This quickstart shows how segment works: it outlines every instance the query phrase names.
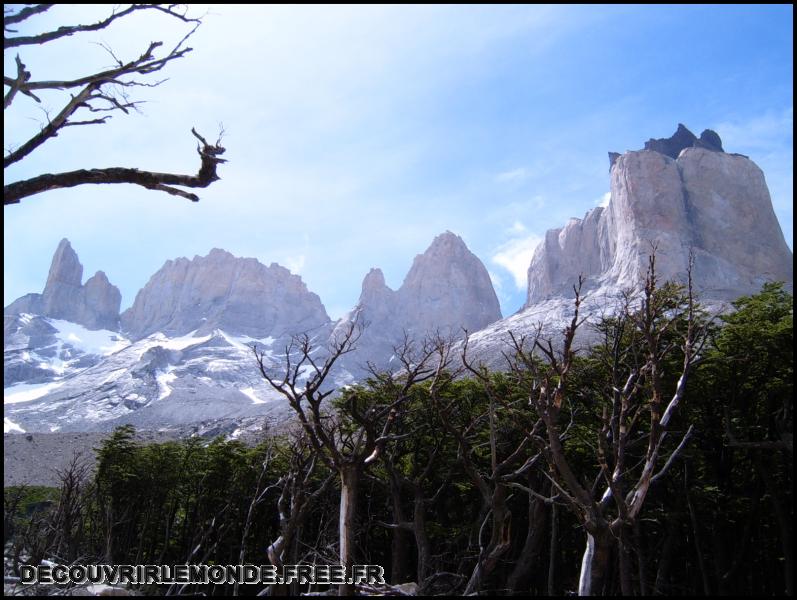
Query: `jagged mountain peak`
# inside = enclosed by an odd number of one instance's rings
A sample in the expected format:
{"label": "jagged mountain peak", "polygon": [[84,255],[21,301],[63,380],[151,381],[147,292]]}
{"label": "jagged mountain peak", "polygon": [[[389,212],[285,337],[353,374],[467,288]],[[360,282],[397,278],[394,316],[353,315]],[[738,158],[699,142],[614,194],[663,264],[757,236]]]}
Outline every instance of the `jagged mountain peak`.
{"label": "jagged mountain peak", "polygon": [[83,269],[76,253],[67,238],[63,238],[57,247],[52,259],[45,290],[49,287],[56,283],[60,283],[70,285],[81,286]]}
{"label": "jagged mountain peak", "polygon": [[203,333],[218,328],[237,334],[245,334],[257,337],[295,333],[328,325],[330,321],[319,297],[308,290],[301,277],[274,262],[267,267],[254,258],[240,258],[222,249],[214,248],[205,256],[196,256],[190,260],[183,258],[167,261],[138,293],[132,307],[122,314],[122,329],[134,339],[139,339],[159,330],[171,335],[182,335],[197,329]]}
{"label": "jagged mountain peak", "polygon": [[[710,129],[705,129],[698,139],[684,124],[679,123],[675,132],[668,138],[650,138],[644,145],[644,150],[657,152],[676,160],[681,152],[688,148],[701,148],[716,152],[724,152],[720,135]],[[621,154],[616,152],[609,152],[610,170],[614,165]]]}
{"label": "jagged mountain peak", "polygon": [[487,270],[478,258],[470,252],[463,239],[449,230],[435,237],[427,249],[416,257],[401,287],[394,292],[387,286],[382,271],[377,268],[371,269],[363,280],[362,291],[356,310],[351,311],[337,326],[338,331],[345,329],[345,324],[355,318],[367,328],[358,342],[358,351],[346,360],[351,372],[357,372],[357,365],[367,362],[385,366],[394,352],[394,346],[400,343],[406,333],[416,339],[438,332],[445,335],[461,336],[463,329],[475,331],[501,318],[500,307]]}
{"label": "jagged mountain peak", "polygon": [[699,289],[706,297],[721,301],[732,300],[743,294],[755,293],[765,281],[775,279],[791,282],[793,277],[792,256],[776,218],[763,174],[756,164],[745,156],[725,153],[719,135],[708,129],[698,138],[681,123],[677,130],[670,138],[647,141],[644,150],[631,151],[615,157],[611,172],[610,202],[606,209],[590,211],[583,221],[570,221],[565,227],[549,231],[535,253],[529,268],[527,308],[556,297],[569,297],[580,273],[586,276],[586,289],[620,290],[636,286],[644,275],[650,250],[655,244],[660,279],[685,280],[690,252],[695,256],[694,278]]}
{"label": "jagged mountain peak", "polygon": [[371,268],[364,278],[362,284],[361,297],[374,293],[380,293],[386,290],[392,292],[386,283],[384,275],[381,269],[377,267],[378,268]]}
{"label": "jagged mountain peak", "polygon": [[83,267],[68,239],[63,238],[58,245],[53,257],[44,289],[41,294],[28,294],[17,300],[4,309],[4,314],[15,315],[26,313],[70,321],[84,326],[91,330],[107,329],[118,330],[121,295],[119,289],[112,285],[104,272],[99,271],[82,286]]}
{"label": "jagged mountain peak", "polygon": [[435,260],[467,256],[473,256],[463,239],[455,233],[447,230],[435,237],[429,247],[423,253],[416,256],[416,261],[427,259]]}

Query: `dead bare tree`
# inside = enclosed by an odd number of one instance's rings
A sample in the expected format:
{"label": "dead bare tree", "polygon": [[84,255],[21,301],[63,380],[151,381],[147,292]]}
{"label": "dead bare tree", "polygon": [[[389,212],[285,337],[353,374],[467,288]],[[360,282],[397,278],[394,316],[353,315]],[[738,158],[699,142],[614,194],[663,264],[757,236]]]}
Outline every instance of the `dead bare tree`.
{"label": "dead bare tree", "polygon": [[[539,460],[539,453],[532,453],[530,445],[543,423],[539,418],[532,426],[525,429],[519,441],[507,449],[500,449],[501,437],[498,427],[498,412],[503,411],[505,415],[516,413],[516,407],[501,395],[495,387],[489,371],[482,365],[476,365],[470,361],[467,354],[469,339],[466,333],[461,352],[462,363],[481,385],[489,401],[487,413],[475,417],[464,427],[457,427],[449,417],[453,404],[444,405],[435,393],[432,398],[441,415],[441,420],[458,445],[458,457],[465,471],[482,496],[483,507],[482,512],[483,520],[479,533],[479,554],[477,563],[465,588],[464,595],[478,593],[487,577],[493,572],[501,558],[510,549],[512,514],[508,502],[512,487],[519,488],[533,496],[544,498],[533,490],[517,483],[515,479],[527,474]],[[486,419],[488,429],[490,453],[490,468],[481,469],[474,458],[477,448],[471,436]],[[491,525],[489,542],[482,544],[482,531],[489,521]]]}
{"label": "dead bare tree", "polygon": [[[343,355],[352,351],[360,333],[358,323],[354,321],[332,341],[323,364],[313,358],[314,348],[309,337],[305,335],[295,338],[285,351],[284,375],[281,380],[270,373],[265,353],[253,348],[262,375],[272,387],[283,395],[296,413],[314,451],[340,479],[341,489],[339,526],[340,560],[349,573],[354,562],[354,553],[357,492],[364,467],[378,459],[388,442],[394,439],[391,430],[413,385],[429,378],[437,371],[428,365],[435,351],[434,345],[424,344],[417,346],[408,339],[395,353],[402,368],[398,375],[382,374],[385,381],[393,384],[395,395],[377,406],[364,406],[356,389],[347,393],[337,413],[331,413],[321,403],[333,393],[334,388],[321,389],[336,361]],[[354,595],[354,586],[348,583],[340,586],[340,595]]]}
{"label": "dead bare tree", "polygon": [[[130,98],[130,90],[139,87],[156,87],[165,80],[151,80],[152,74],[159,72],[169,63],[186,55],[193,50],[185,44],[201,23],[201,18],[188,17],[186,5],[162,5],[132,4],[123,9],[115,8],[110,16],[95,23],[65,26],[33,35],[16,35],[16,26],[51,9],[53,4],[37,4],[18,9],[4,8],[4,51],[27,46],[49,44],[67,36],[105,29],[120,19],[140,11],[157,12],[190,26],[188,33],[170,50],[162,51],[163,41],[150,42],[138,57],[127,60],[118,59],[110,47],[105,47],[115,63],[112,67],[69,80],[34,80],[19,55],[15,56],[16,74],[4,74],[4,111],[10,108],[20,94],[39,104],[43,93],[66,92],[62,108],[36,133],[15,148],[7,150],[4,156],[4,169],[27,158],[38,148],[65,131],[67,127],[105,124],[117,112],[128,114],[142,103]],[[21,199],[46,191],[88,184],[112,184],[127,183],[185,198],[195,202],[199,199],[195,194],[176,187],[205,188],[218,179],[217,166],[225,161],[220,156],[226,151],[221,145],[221,136],[213,145],[193,129],[192,133],[200,143],[197,148],[201,164],[199,171],[193,175],[156,172],[123,167],[84,169],[58,173],[47,173],[4,185],[4,205],[19,203]]]}
{"label": "dead bare tree", "polygon": [[[426,516],[429,506],[435,503],[448,486],[448,477],[431,494],[428,488],[440,464],[444,446],[449,439],[446,429],[439,421],[437,412],[424,395],[420,407],[409,410],[394,428],[398,439],[381,456],[387,475],[387,487],[392,503],[392,523],[377,523],[393,531],[392,574],[394,584],[404,583],[398,579],[409,570],[404,568],[405,556],[409,550],[406,546],[407,536],[411,535],[414,539],[417,553],[416,580],[419,589],[423,589],[432,569],[432,551]],[[429,339],[436,350],[437,364],[430,391],[436,394],[453,380],[457,372],[450,372],[452,340],[436,335]],[[407,491],[412,499],[412,516],[407,516],[404,509],[404,498]],[[373,370],[377,387],[382,376]]]}
{"label": "dead bare tree", "polygon": [[[270,563],[281,570],[285,564],[286,554],[293,551],[301,529],[307,518],[311,509],[329,488],[336,474],[330,473],[318,484],[312,481],[319,459],[318,455],[312,452],[306,434],[303,432],[295,436],[288,449],[290,456],[290,470],[274,485],[281,489],[277,504],[279,519],[279,536],[267,547],[267,553]],[[287,586],[273,585],[269,591],[271,596],[289,595]],[[294,564],[298,561],[294,555],[289,558]]]}
{"label": "dead bare tree", "polygon": [[84,459],[80,453],[75,453],[67,466],[58,471],[58,477],[61,483],[58,503],[51,519],[51,525],[53,537],[52,548],[53,556],[69,564],[78,558],[78,550],[81,541],[80,537],[83,530],[83,521],[87,516],[93,491],[92,472],[91,464]]}
{"label": "dead bare tree", "polygon": [[[685,445],[692,431],[691,427],[661,467],[660,463],[671,420],[683,397],[690,372],[701,358],[707,330],[699,322],[693,295],[690,266],[686,295],[674,287],[657,285],[654,251],[651,255],[642,297],[636,306],[630,295],[606,338],[607,354],[612,380],[611,397],[603,411],[596,453],[600,470],[593,486],[581,481],[570,463],[561,440],[561,415],[568,398],[569,379],[574,363],[573,339],[580,324],[581,280],[575,288],[575,313],[565,332],[561,351],[556,351],[550,340],[542,340],[538,332],[529,351],[521,340],[511,337],[516,357],[533,376],[529,397],[545,425],[546,439],[539,441],[552,474],[552,483],[586,531],[587,541],[582,563],[579,584],[579,595],[602,594],[614,540],[618,543],[622,594],[632,595],[627,535],[639,518],[651,485],[665,474]],[[664,363],[678,349],[683,356],[679,378],[668,402],[665,396]],[[629,464],[631,437],[644,412],[648,414],[648,430],[634,444],[646,442],[646,452],[638,464]],[[602,480],[606,487],[600,497],[595,495]],[[536,351],[543,358],[542,362],[532,354]]]}

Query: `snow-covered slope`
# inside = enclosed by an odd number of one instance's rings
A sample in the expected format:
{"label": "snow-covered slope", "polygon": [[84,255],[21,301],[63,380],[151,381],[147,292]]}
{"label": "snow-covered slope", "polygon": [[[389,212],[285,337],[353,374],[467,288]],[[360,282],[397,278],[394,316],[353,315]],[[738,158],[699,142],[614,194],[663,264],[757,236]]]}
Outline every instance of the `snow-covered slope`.
{"label": "snow-covered slope", "polygon": [[7,431],[102,431],[123,423],[131,423],[141,428],[154,429],[228,418],[263,417],[283,418],[290,410],[280,396],[274,392],[262,378],[252,351],[254,344],[270,358],[282,344],[273,338],[255,339],[245,336],[232,336],[219,329],[205,335],[191,334],[172,337],[157,333],[132,343],[111,332],[85,332],[73,324],[26,315],[30,323],[39,320],[38,329],[47,325],[55,330],[52,344],[34,351],[17,346],[18,361],[29,365],[35,375],[31,381],[18,381],[4,389],[4,405]]}

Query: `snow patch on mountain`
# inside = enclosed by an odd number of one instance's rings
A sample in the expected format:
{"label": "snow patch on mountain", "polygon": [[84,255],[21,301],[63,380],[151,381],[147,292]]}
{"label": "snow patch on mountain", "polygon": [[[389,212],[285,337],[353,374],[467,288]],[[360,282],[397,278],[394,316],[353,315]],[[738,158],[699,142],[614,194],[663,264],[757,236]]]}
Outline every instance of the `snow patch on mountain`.
{"label": "snow patch on mountain", "polygon": [[130,341],[119,333],[107,330],[90,330],[78,324],[63,320],[50,318],[46,320],[58,331],[55,335],[62,345],[68,345],[83,353],[104,356],[110,355],[130,345]]}
{"label": "snow patch on mountain", "polygon": [[62,383],[54,382],[43,384],[17,384],[4,389],[4,404],[13,404],[32,401],[42,397],[50,393],[63,385]]}
{"label": "snow patch on mountain", "polygon": [[25,433],[25,430],[20,427],[20,426],[13,422],[9,419],[4,417],[4,433]]}
{"label": "snow patch on mountain", "polygon": [[253,404],[264,404],[267,402],[261,399],[256,396],[254,388],[250,387],[240,389],[241,392],[247,396],[252,400]]}

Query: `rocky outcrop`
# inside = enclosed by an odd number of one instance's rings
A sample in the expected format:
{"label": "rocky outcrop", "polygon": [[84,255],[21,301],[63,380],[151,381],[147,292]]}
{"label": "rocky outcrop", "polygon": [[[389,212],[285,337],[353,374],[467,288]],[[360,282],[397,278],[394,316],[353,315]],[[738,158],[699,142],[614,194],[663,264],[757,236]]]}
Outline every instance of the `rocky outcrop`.
{"label": "rocky outcrop", "polygon": [[402,285],[396,293],[396,306],[395,314],[408,330],[419,335],[437,330],[444,334],[460,334],[463,328],[475,331],[501,318],[500,306],[486,268],[468,248],[460,237],[448,231],[436,237],[428,249],[416,258]]}
{"label": "rocky outcrop", "polygon": [[571,297],[573,284],[581,273],[585,278],[585,291],[600,289],[622,290],[637,285],[644,275],[650,250],[656,246],[658,275],[662,279],[685,280],[690,251],[695,259],[693,277],[702,296],[715,300],[732,300],[741,295],[757,292],[764,282],[774,280],[793,281],[793,259],[779,226],[761,170],[746,157],[695,147],[686,147],[674,159],[660,152],[647,150],[629,152],[618,158],[611,170],[611,198],[608,207],[592,209],[583,220],[573,219],[563,228],[549,231],[534,255],[528,273],[529,283],[526,308],[555,297]]}
{"label": "rocky outcrop", "polygon": [[218,328],[232,334],[247,335],[258,338],[269,336],[279,337],[304,332],[313,332],[330,322],[319,297],[308,290],[299,276],[274,263],[267,267],[253,258],[238,258],[223,250],[213,249],[206,257],[169,259],[138,293],[132,306],[122,314],[122,330],[134,340],[159,331],[169,335],[181,335],[197,330],[199,336]]}
{"label": "rocky outcrop", "polygon": [[[694,257],[693,281],[701,303],[713,312],[727,309],[730,302],[740,296],[757,293],[766,281],[785,281],[789,290],[793,285],[793,255],[785,241],[773,209],[763,173],[748,157],[723,152],[719,137],[708,129],[698,139],[680,125],[678,133],[667,140],[653,140],[645,146],[651,149],[633,151],[612,157],[610,204],[590,210],[583,219],[571,219],[564,227],[548,231],[534,254],[528,272],[527,302],[518,313],[489,326],[470,337],[469,352],[473,359],[498,369],[507,367],[501,352],[507,349],[509,333],[534,335],[540,325],[544,336],[561,341],[561,331],[573,316],[573,285],[583,276],[581,316],[592,320],[618,309],[623,291],[638,291],[645,275],[651,250],[655,247],[658,279],[685,282],[691,253]],[[590,345],[596,332],[586,324],[580,327],[576,345]]]}
{"label": "rocky outcrop", "polygon": [[16,315],[27,313],[74,322],[93,330],[103,329],[117,330],[119,326],[120,291],[110,283],[104,272],[99,271],[87,281],[85,285],[81,285],[83,268],[68,239],[63,239],[59,244],[53,257],[44,290],[41,294],[28,294],[16,300],[3,310],[5,315]]}
{"label": "rocky outcrop", "polygon": [[[696,147],[717,152],[724,152],[720,136],[715,131],[708,129],[704,130],[698,138],[687,128],[682,124],[678,124],[676,132],[668,138],[650,139],[644,144],[644,149],[654,151],[669,157],[677,159],[682,150],[687,148]],[[614,166],[615,162],[621,155],[616,152],[609,152],[610,169]]]}
{"label": "rocky outcrop", "polygon": [[[437,332],[445,336],[461,337],[463,330],[476,331],[501,318],[500,306],[486,269],[479,259],[471,253],[461,238],[449,231],[436,237],[428,249],[416,257],[401,287],[396,292],[387,287],[381,269],[372,269],[364,279],[360,298],[356,308],[336,325],[336,331],[341,332],[354,318],[366,327],[357,345],[359,349],[348,362],[364,364],[366,360],[382,367],[388,363],[394,347],[402,341],[406,332],[414,341]],[[349,366],[353,373],[357,368]]]}
{"label": "rocky outcrop", "polygon": [[699,139],[687,128],[683,124],[679,124],[676,131],[670,138],[651,139],[643,145],[645,150],[652,150],[673,158],[677,158],[682,150],[693,147],[700,147],[712,151],[723,152],[721,140],[718,134],[711,130],[704,130]]}
{"label": "rocky outcrop", "polygon": [[44,290],[42,294],[42,314],[55,318],[73,320],[77,312],[82,310],[83,298],[82,280],[83,268],[68,239],[62,239],[53,257]]}
{"label": "rocky outcrop", "polygon": [[556,296],[570,297],[572,285],[582,273],[586,279],[586,290],[609,287],[620,290],[636,285],[644,274],[651,248],[656,246],[658,274],[663,279],[684,279],[690,252],[695,254],[694,277],[702,293],[714,299],[731,300],[741,295],[756,292],[766,280],[792,281],[792,257],[776,219],[762,173],[752,161],[740,156],[689,148],[676,161],[656,152],[638,151],[623,155],[612,170],[611,199],[607,209],[595,208],[582,220],[573,219],[565,228],[549,231],[544,242],[535,252],[529,271],[527,307]]}

